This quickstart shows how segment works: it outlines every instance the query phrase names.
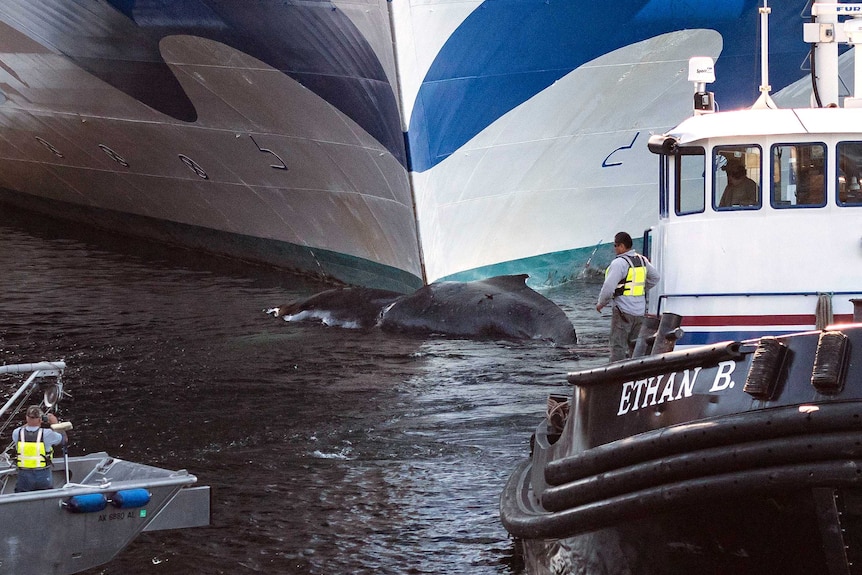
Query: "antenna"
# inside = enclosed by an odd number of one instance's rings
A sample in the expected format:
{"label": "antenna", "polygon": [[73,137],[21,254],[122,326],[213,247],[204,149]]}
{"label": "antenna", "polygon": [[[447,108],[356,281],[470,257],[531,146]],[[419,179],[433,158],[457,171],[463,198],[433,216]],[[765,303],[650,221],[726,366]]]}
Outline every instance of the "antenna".
{"label": "antenna", "polygon": [[769,94],[771,90],[771,85],[769,85],[769,69],[768,60],[769,50],[768,27],[768,19],[771,9],[767,5],[767,0],[763,0],[763,6],[759,8],[761,35],[761,81],[760,90],[761,94],[758,99],[751,108],[777,108],[777,106]]}

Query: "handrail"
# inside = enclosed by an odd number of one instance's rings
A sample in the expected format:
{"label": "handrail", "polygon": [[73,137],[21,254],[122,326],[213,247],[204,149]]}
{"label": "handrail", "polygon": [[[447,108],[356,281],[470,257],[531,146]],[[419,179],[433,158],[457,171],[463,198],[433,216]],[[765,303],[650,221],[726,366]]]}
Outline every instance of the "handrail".
{"label": "handrail", "polygon": [[46,370],[58,370],[63,371],[66,367],[66,363],[63,361],[56,361],[52,362],[44,361],[42,362],[4,365],[0,365],[0,374],[17,373],[22,373]]}
{"label": "handrail", "polygon": [[756,350],[755,346],[736,341],[728,341],[685,350],[677,350],[657,355],[653,355],[614,362],[604,366],[566,374],[568,382],[581,387],[595,385],[611,384],[632,379],[637,379],[661,373],[674,371],[693,366],[711,366],[727,360],[739,360]]}
{"label": "handrail", "polygon": [[0,496],[0,505],[10,503],[24,501],[61,498],[94,493],[113,493],[117,491],[141,488],[148,489],[160,487],[182,487],[195,484],[197,480],[196,476],[189,474],[177,474],[176,472],[172,475],[158,478],[151,477],[144,479],[122,480],[113,481],[103,484],[86,485],[82,484],[72,484],[68,487],[59,486],[49,490],[5,494]]}

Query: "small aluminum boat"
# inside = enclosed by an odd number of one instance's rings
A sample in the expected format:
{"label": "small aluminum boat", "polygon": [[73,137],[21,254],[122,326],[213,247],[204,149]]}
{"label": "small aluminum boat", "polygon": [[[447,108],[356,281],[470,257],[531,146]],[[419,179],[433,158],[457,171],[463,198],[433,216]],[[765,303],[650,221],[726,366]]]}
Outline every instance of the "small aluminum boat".
{"label": "small aluminum boat", "polygon": [[[114,458],[103,452],[71,457],[55,453],[53,468],[55,489],[15,493],[18,470],[10,453],[11,443],[0,460],[0,514],[4,519],[0,525],[0,572],[18,575],[72,574],[107,563],[142,532],[210,525],[210,486],[196,486],[197,478],[184,470],[174,471]],[[0,366],[0,374],[30,374],[0,411],[5,437],[11,437],[11,432],[21,419],[18,414],[22,406],[29,405],[32,396],[41,394],[43,409],[53,410],[64,395],[62,377],[66,364],[61,361]],[[69,429],[69,422],[58,424]]]}

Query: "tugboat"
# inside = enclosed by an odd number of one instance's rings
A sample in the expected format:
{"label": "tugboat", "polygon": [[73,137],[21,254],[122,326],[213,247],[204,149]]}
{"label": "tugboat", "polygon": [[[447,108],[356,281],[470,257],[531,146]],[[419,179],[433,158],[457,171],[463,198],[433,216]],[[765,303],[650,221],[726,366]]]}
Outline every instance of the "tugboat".
{"label": "tugboat", "polygon": [[[0,460],[0,510],[3,520],[0,526],[0,572],[17,575],[72,574],[107,563],[142,532],[210,525],[210,486],[194,486],[198,479],[185,470],[173,471],[114,458],[103,452],[71,457],[64,451],[62,460],[55,455],[52,472],[55,487],[51,489],[16,493],[17,466],[9,456],[10,444]],[[62,360],[0,366],[0,375],[29,374],[0,410],[3,424],[0,430],[9,438],[13,427],[21,418],[16,415],[32,396],[41,397],[41,407],[48,412],[53,411],[64,395],[62,378],[66,365]],[[52,426],[61,431],[71,429],[71,422],[61,422]]]}
{"label": "tugboat", "polygon": [[[862,43],[862,5],[816,2],[811,7],[812,21],[803,25],[804,39],[812,44],[811,108],[780,108],[769,94],[767,52],[769,7],[761,7],[762,94],[750,110],[719,111],[705,85],[715,80],[711,60],[693,58],[688,71],[695,88],[694,115],[669,132],[651,137],[648,148],[659,157],[659,222],[645,234],[645,248],[663,277],[651,295],[649,314],[633,358],[566,376],[574,394],[548,398],[548,413],[532,437],[530,458],[515,469],[501,495],[501,520],[521,545],[530,574],[618,574],[764,573],[844,575],[862,572],[862,232],[862,98],[839,94],[838,74],[840,45]],[[855,93],[862,93],[862,57],[855,62]]]}

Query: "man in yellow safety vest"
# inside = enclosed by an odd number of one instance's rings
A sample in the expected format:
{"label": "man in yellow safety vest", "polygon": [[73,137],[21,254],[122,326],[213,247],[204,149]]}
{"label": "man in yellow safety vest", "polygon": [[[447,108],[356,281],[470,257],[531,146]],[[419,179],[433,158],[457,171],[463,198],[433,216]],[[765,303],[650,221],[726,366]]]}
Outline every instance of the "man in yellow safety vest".
{"label": "man in yellow safety vest", "polygon": [[608,303],[613,302],[610,339],[610,361],[617,361],[631,357],[641,326],[646,309],[646,292],[658,283],[660,275],[647,258],[633,250],[631,237],[626,231],[615,234],[614,245],[616,256],[605,271],[605,279],[595,308],[600,312]]}
{"label": "man in yellow safety vest", "polygon": [[33,405],[26,410],[26,424],[13,430],[12,438],[17,450],[17,461],[18,471],[15,492],[23,492],[49,489],[53,488],[52,467],[53,449],[55,445],[65,444],[66,440],[65,432],[58,432],[42,424],[52,425],[58,423],[57,416],[50,412],[46,417],[39,406]]}

